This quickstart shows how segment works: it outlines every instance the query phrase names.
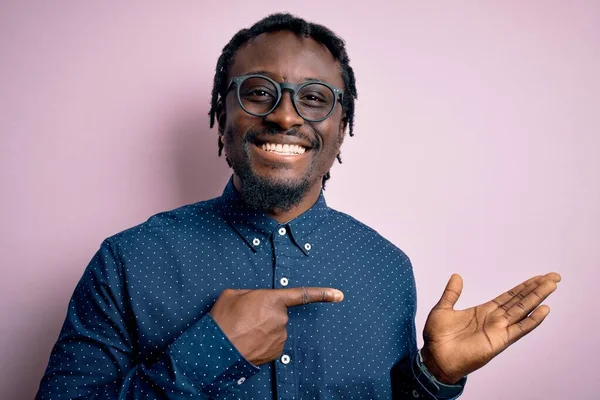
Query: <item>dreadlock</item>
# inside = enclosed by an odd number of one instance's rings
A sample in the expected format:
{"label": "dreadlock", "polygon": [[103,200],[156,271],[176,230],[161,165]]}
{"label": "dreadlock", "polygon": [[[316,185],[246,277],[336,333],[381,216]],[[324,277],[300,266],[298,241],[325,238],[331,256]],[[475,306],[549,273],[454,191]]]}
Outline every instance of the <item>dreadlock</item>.
{"label": "dreadlock", "polygon": [[[213,84],[211,103],[211,108],[209,112],[211,129],[214,125],[219,104],[226,96],[228,71],[233,63],[235,54],[239,48],[252,38],[264,33],[287,30],[299,35],[312,39],[326,46],[336,60],[340,63],[342,77],[344,84],[344,94],[342,102],[342,109],[347,121],[350,136],[353,136],[354,118],[354,109],[357,92],[355,78],[353,70],[349,64],[349,59],[343,39],[338,36],[325,26],[309,22],[288,13],[275,13],[259,21],[248,29],[243,29],[236,33],[230,41],[223,49],[217,63]],[[218,155],[221,156],[224,145],[219,136],[218,147]],[[324,187],[326,181],[331,178],[328,171],[323,177],[322,186]],[[341,163],[341,157],[338,153],[337,159]]]}

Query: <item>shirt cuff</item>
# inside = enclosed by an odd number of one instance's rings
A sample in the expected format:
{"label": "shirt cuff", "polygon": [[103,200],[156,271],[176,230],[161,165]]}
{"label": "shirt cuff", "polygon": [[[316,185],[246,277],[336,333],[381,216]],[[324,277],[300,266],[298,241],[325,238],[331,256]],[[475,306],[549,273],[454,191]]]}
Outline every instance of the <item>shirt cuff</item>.
{"label": "shirt cuff", "polygon": [[440,399],[448,400],[457,399],[463,392],[467,379],[465,376],[455,384],[445,384],[438,381],[430,372],[424,364],[422,364],[419,352],[417,352],[413,355],[414,360],[411,364],[414,376],[426,391],[434,395],[436,399]]}
{"label": "shirt cuff", "polygon": [[463,392],[466,381],[466,376],[454,385],[447,385],[437,381],[422,364],[423,368],[422,370],[419,365],[419,356],[418,351],[414,353],[397,363],[391,370],[392,390],[392,395],[393,399],[404,399],[449,400],[457,399]]}
{"label": "shirt cuff", "polygon": [[182,369],[185,375],[195,383],[203,394],[209,397],[218,399],[226,396],[251,377],[260,371],[260,368],[255,366],[245,359],[235,347],[214,320],[210,314],[206,314],[199,321],[180,336],[169,346],[169,350],[178,367]]}

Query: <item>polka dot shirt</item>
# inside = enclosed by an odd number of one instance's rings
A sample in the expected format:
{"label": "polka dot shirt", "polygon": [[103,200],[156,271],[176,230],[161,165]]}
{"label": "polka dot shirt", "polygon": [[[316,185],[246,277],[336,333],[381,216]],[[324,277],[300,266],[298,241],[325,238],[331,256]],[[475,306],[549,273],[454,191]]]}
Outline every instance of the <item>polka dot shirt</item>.
{"label": "polka dot shirt", "polygon": [[[70,301],[66,318],[39,389],[37,399],[374,399],[406,398],[438,399],[427,390],[427,378],[415,372],[417,352],[414,319],[416,308],[416,292],[411,263],[404,253],[373,230],[349,216],[328,207],[322,195],[311,209],[288,223],[281,224],[264,214],[244,206],[230,179],[221,197],[155,215],[146,222],[105,240],[85,271]],[[340,303],[314,303],[289,309],[288,337],[279,360],[256,367],[243,358],[208,313],[223,289],[293,288],[302,286],[332,287],[344,291],[345,299]]]}

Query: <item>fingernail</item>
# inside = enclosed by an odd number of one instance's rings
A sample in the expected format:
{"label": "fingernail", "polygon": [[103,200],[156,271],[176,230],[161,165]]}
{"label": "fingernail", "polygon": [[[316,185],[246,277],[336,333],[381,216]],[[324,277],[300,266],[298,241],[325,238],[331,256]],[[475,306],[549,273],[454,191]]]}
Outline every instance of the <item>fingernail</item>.
{"label": "fingernail", "polygon": [[342,292],[338,290],[334,290],[334,297],[333,295],[334,301],[339,302],[343,300],[344,296],[343,292]]}

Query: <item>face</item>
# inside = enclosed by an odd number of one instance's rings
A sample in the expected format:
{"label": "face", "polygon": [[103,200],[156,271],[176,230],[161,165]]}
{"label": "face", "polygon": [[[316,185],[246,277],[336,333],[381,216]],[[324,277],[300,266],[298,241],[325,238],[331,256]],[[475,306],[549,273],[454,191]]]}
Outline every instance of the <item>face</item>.
{"label": "face", "polygon": [[[267,116],[261,117],[250,115],[239,106],[235,87],[228,92],[218,116],[219,128],[224,144],[225,153],[228,161],[234,170],[234,182],[243,195],[262,197],[257,200],[245,199],[251,203],[256,202],[255,206],[266,209],[289,209],[310,193],[320,193],[323,176],[329,171],[338,154],[344,137],[345,121],[339,100],[329,118],[319,122],[306,122],[297,112],[292,103],[292,93],[283,90],[282,98],[275,110]],[[260,35],[250,41],[237,51],[228,75],[228,81],[233,77],[259,72],[278,82],[302,83],[308,80],[320,80],[344,90],[340,66],[325,46],[310,38],[300,37],[289,31],[280,31]],[[286,143],[290,147],[286,153]]]}

